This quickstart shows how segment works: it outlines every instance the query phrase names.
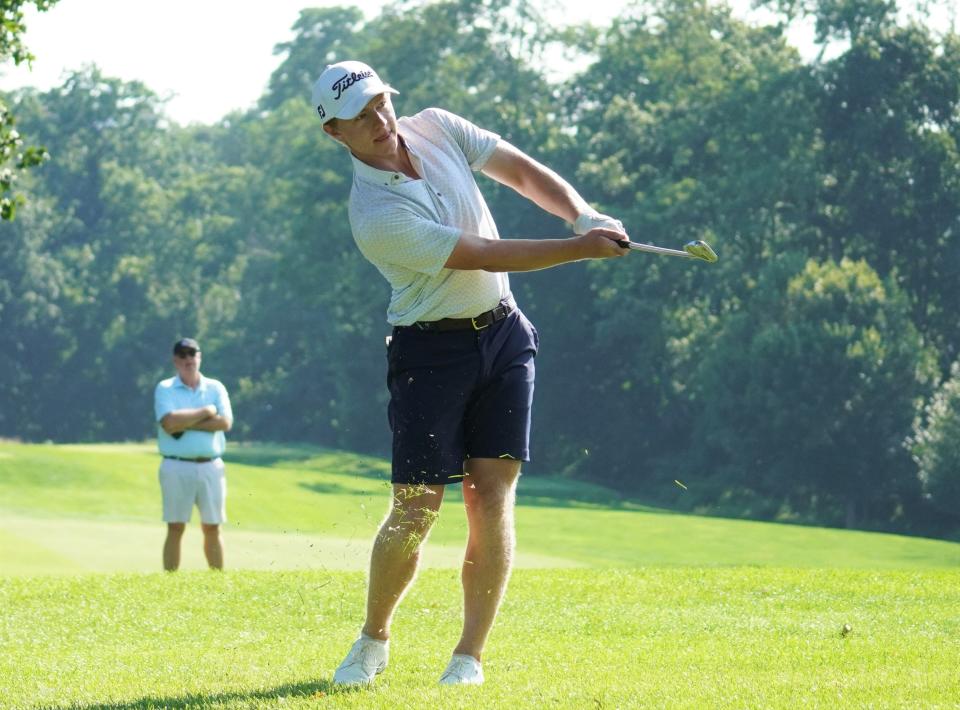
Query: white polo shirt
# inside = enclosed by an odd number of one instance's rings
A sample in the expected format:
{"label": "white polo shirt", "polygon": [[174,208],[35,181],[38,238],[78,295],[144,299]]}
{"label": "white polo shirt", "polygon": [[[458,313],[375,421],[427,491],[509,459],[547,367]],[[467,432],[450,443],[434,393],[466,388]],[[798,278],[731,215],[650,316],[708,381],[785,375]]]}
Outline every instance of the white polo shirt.
{"label": "white polo shirt", "polygon": [[354,177],[349,206],[349,217],[355,241],[363,254],[385,276],[392,289],[386,320],[393,325],[409,325],[418,321],[472,317],[491,309],[511,294],[507,273],[492,273],[481,270],[451,270],[443,267],[463,232],[499,240],[496,226],[472,173],[481,170],[496,149],[500,137],[448,111],[432,108],[398,120],[398,133],[402,136],[414,167],[422,179],[414,180],[401,173],[376,169],[353,157]]}

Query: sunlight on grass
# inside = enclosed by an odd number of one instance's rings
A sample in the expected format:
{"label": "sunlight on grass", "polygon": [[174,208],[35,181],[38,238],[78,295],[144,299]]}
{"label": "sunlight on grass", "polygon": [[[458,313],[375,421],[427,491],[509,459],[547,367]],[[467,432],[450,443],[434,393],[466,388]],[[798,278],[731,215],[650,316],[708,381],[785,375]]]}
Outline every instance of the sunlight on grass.
{"label": "sunlight on grass", "polygon": [[449,490],[425,551],[426,568],[400,607],[393,628],[390,666],[371,689],[345,692],[330,685],[331,673],[361,626],[370,541],[392,502],[386,461],[306,447],[242,446],[236,460],[228,460],[227,572],[205,572],[196,522],[187,528],[183,570],[173,575],[158,572],[164,527],[160,521],[156,455],[149,445],[30,446],[0,441],[0,706],[36,710],[204,708],[628,708],[952,707],[960,695],[960,546],[946,541],[672,514],[636,507],[577,482],[521,479],[518,512],[518,566],[483,661],[488,683],[479,688],[442,690],[435,684],[460,633],[462,594],[459,581],[466,527],[459,488]]}
{"label": "sunlight on grass", "polygon": [[[610,492],[610,506],[599,503],[601,487],[522,476],[519,486],[517,519],[519,564],[534,567],[554,566],[633,567],[648,565],[756,565],[882,569],[960,568],[960,544],[902,536],[723,519],[631,509]],[[158,457],[147,444],[61,446],[0,443],[0,494],[0,530],[19,543],[0,543],[0,575],[153,569],[163,533],[157,477]],[[313,563],[337,569],[363,569],[371,541],[392,500],[387,463],[378,459],[302,446],[236,446],[245,461],[273,462],[268,466],[228,461],[228,523],[224,526],[228,568],[300,569]],[[432,565],[457,567],[461,558],[467,528],[459,487],[449,488],[426,550]],[[184,544],[185,567],[203,568],[195,515]],[[41,548],[36,555],[22,553],[23,540]],[[576,499],[581,487],[588,504]]]}
{"label": "sunlight on grass", "polygon": [[345,692],[329,685],[332,671],[357,633],[363,610],[364,575],[344,572],[250,572],[110,575],[6,581],[0,584],[0,632],[6,652],[0,656],[0,695],[11,707],[86,708],[178,707],[516,708],[675,707],[693,708],[898,707],[952,707],[960,693],[960,575],[956,572],[869,572],[748,568],[520,571],[514,577],[483,662],[488,683],[477,689],[441,689],[435,684],[461,629],[459,582],[454,570],[426,571],[401,606],[394,625],[390,665],[370,690]]}

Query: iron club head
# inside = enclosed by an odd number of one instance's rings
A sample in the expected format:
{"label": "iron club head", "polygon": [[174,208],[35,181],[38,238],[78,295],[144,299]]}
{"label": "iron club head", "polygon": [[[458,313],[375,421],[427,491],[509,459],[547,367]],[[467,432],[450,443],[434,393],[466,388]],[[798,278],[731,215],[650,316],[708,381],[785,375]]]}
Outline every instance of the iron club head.
{"label": "iron club head", "polygon": [[683,248],[686,253],[693,257],[701,259],[711,263],[718,261],[718,256],[708,244],[700,239],[686,243]]}

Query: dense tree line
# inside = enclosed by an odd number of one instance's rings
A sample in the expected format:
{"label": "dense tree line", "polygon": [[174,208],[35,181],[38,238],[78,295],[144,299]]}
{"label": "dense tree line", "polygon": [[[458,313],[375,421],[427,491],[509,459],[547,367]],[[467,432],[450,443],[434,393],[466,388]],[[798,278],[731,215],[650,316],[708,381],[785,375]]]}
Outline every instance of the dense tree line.
{"label": "dense tree line", "polygon": [[[585,263],[510,277],[518,299],[542,333],[531,471],[595,480],[649,501],[695,511],[950,535],[960,497],[958,363],[960,349],[960,37],[899,19],[893,1],[843,0],[768,3],[786,14],[813,14],[820,42],[843,41],[845,49],[832,59],[806,63],[786,41],[784,25],[757,26],[735,19],[726,7],[699,0],[665,0],[637,5],[607,27],[550,27],[529,0],[448,0],[395,4],[370,21],[350,6],[303,10],[259,105],[209,126],[177,127],[148,87],[81,70],[51,91],[24,90],[7,96],[26,135],[47,147],[53,159],[22,180],[29,199],[14,221],[0,226],[0,435],[33,440],[116,440],[149,437],[151,386],[169,371],[168,348],[179,335],[196,335],[204,346],[206,370],[229,385],[237,414],[236,437],[304,441],[374,453],[388,452],[384,379],[387,287],[352,244],[345,208],[352,175],[347,155],[323,134],[306,101],[319,69],[334,58],[362,57],[398,89],[398,114],[440,105],[489,128],[567,176],[598,209],[621,218],[634,239],[672,246],[705,237],[722,256],[713,266],[639,254],[615,263]],[[554,236],[570,228],[482,177],[481,185],[504,236]],[[549,71],[559,56],[574,57],[578,71],[561,81]]]}

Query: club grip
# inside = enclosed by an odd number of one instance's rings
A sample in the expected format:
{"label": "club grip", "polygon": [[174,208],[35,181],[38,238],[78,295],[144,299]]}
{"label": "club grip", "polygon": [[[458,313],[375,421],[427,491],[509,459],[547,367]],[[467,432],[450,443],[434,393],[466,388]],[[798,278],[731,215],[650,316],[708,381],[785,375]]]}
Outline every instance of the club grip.
{"label": "club grip", "polygon": [[616,244],[622,248],[629,248],[630,246],[630,241],[626,239],[619,239],[621,240],[616,240]]}

